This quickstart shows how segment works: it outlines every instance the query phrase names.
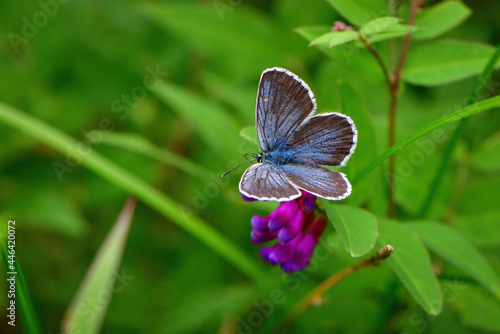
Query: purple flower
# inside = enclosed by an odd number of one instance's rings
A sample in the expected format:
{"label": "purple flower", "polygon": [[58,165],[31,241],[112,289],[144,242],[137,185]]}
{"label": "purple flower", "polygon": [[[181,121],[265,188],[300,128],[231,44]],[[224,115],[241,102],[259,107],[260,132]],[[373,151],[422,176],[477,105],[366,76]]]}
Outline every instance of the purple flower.
{"label": "purple flower", "polygon": [[[277,239],[277,243],[261,249],[260,254],[263,259],[273,265],[280,264],[282,269],[287,273],[301,270],[305,268],[309,263],[315,248],[326,226],[326,221],[323,217],[315,218],[315,214],[312,210],[316,201],[316,196],[304,191],[303,190],[302,196],[294,200],[280,203],[278,207],[266,217],[257,216],[253,216],[251,220],[252,229],[251,236],[251,242],[257,245]],[[244,201],[249,199],[243,197]]]}

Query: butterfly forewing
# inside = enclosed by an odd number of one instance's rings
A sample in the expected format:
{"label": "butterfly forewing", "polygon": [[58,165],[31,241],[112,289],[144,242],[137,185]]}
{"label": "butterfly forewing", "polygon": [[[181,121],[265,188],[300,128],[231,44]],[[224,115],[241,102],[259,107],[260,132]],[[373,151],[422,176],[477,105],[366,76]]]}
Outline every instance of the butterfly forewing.
{"label": "butterfly forewing", "polygon": [[256,115],[256,124],[257,134],[261,148],[265,152],[283,148],[289,138],[293,132],[315,109],[314,95],[306,84],[294,74],[284,69],[278,68],[273,68],[264,71],[261,77],[257,98]]}
{"label": "butterfly forewing", "polygon": [[335,166],[344,165],[352,154],[355,148],[357,140],[357,131],[351,119],[343,114],[333,113],[316,115],[310,118],[293,133],[288,142],[287,145],[296,158],[314,164]]}
{"label": "butterfly forewing", "polygon": [[300,192],[295,186],[290,183],[284,175],[282,170],[276,166],[265,163],[258,163],[249,167],[242,176],[239,186],[240,192],[246,196],[249,197],[261,200],[271,200],[282,201],[291,200],[300,196]]}

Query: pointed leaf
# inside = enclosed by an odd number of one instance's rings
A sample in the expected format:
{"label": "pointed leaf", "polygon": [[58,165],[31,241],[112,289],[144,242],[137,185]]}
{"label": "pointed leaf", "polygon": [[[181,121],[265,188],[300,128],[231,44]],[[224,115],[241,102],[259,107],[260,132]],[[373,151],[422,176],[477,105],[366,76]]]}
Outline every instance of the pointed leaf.
{"label": "pointed leaf", "polygon": [[445,259],[449,261],[469,274],[500,298],[500,286],[498,278],[489,264],[479,252],[461,235],[453,229],[442,224],[429,222],[419,222],[417,223],[408,224],[430,248]]}
{"label": "pointed leaf", "polygon": [[395,24],[395,25],[382,32],[375,34],[371,35],[369,38],[370,42],[374,43],[394,38],[401,37],[414,32],[420,30],[420,28],[416,26],[412,26],[399,24]]}
{"label": "pointed leaf", "polygon": [[433,38],[443,34],[457,26],[473,13],[465,4],[460,1],[442,1],[419,12],[415,20],[415,25],[424,28],[413,35],[412,38],[423,40]]}
{"label": "pointed leaf", "polygon": [[[480,74],[483,68],[495,51],[495,48],[489,45],[460,40],[444,40],[428,44],[415,50],[409,54],[404,70],[404,78],[407,82],[418,85],[427,86],[436,86],[460,80],[471,76]],[[498,66],[500,62],[495,65]]]}
{"label": "pointed leaf", "polygon": [[388,16],[386,17],[382,17],[374,19],[366,23],[362,26],[360,30],[362,34],[366,35],[370,35],[382,32],[393,26],[399,22],[402,21],[400,18]]}
{"label": "pointed leaf", "polygon": [[[71,303],[63,320],[61,325],[64,332],[72,332],[76,330],[86,333],[99,333],[102,325],[109,302],[111,301],[114,288],[114,284],[118,273],[130,226],[135,208],[136,200],[128,199],[114,226],[105,239],[90,266]],[[88,316],[90,311],[93,316]]]}
{"label": "pointed leaf", "polygon": [[443,299],[440,287],[432,269],[428,253],[426,249],[415,234],[406,226],[393,221],[379,219],[379,238],[377,242],[377,247],[382,247],[388,244],[392,245],[394,249],[393,253],[386,261],[391,267],[408,290],[415,298],[426,312],[431,315],[438,315],[441,311]]}
{"label": "pointed leaf", "polygon": [[353,257],[359,257],[373,250],[378,234],[378,226],[376,217],[369,212],[360,208],[343,205],[339,205],[332,201],[322,200],[329,219],[332,223],[342,239],[344,243],[347,252]]}
{"label": "pointed leaf", "polygon": [[354,40],[358,38],[359,33],[355,31],[334,31],[327,33],[316,38],[309,45],[325,44],[329,46],[330,48],[334,46],[343,44]]}

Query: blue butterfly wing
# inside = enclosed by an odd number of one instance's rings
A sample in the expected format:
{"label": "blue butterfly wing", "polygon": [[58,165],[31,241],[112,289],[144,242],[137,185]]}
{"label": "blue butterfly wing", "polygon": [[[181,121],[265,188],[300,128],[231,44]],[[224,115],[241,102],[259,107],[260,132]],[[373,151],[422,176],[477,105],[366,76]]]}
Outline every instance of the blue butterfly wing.
{"label": "blue butterfly wing", "polygon": [[348,116],[338,113],[330,113],[317,115],[306,120],[292,135],[287,143],[290,153],[298,160],[314,164],[335,166],[344,165],[354,151],[357,141],[357,131],[353,122]]}
{"label": "blue butterfly wing", "polygon": [[267,163],[256,163],[248,168],[243,175],[240,181],[239,188],[240,192],[246,196],[260,200],[265,200],[288,201],[300,197],[301,194],[297,187],[291,184],[284,175],[284,171],[278,167]]}
{"label": "blue butterfly wing", "polygon": [[278,149],[283,149],[286,143],[292,134],[307,117],[313,113],[316,107],[314,96],[307,84],[294,74],[285,69],[279,68],[272,68],[264,71],[261,77],[257,96],[256,115],[256,128],[260,146],[264,152],[272,151]]}
{"label": "blue butterfly wing", "polygon": [[306,191],[320,197],[330,200],[340,200],[345,198],[350,195],[352,188],[345,175],[339,172],[335,172],[323,167],[312,164],[292,164],[280,166],[283,171],[283,174],[290,183],[298,188]]}

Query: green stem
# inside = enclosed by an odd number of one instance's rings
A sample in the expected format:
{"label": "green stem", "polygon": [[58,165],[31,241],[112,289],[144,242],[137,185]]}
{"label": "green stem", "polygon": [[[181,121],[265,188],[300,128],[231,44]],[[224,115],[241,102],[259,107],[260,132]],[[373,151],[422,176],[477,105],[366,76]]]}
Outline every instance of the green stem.
{"label": "green stem", "polygon": [[370,163],[353,178],[352,183],[354,184],[358,182],[379,165],[388,158],[409,144],[438,128],[457,121],[461,119],[493,108],[500,107],[500,96],[496,96],[491,98],[474,104],[449,114],[421,128],[395,145],[391,147],[384,152],[375,160]]}
{"label": "green stem", "polygon": [[[443,152],[443,158],[430,185],[430,187],[419,212],[418,217],[423,218],[427,215],[444,178],[444,174],[448,170],[455,147],[463,132],[468,121],[468,117],[460,120],[460,121],[452,135],[451,139]],[[489,60],[487,64],[478,78],[474,87],[466,103],[467,107],[478,100],[478,96],[484,87],[488,80],[488,78],[494,69],[495,65],[500,57],[500,43],[495,52]]]}
{"label": "green stem", "polygon": [[[0,225],[2,229],[0,236],[1,249],[5,264],[6,272],[15,272],[15,284],[16,290],[15,294],[16,308],[16,314],[19,310],[19,317],[24,327],[26,333],[32,333],[36,334],[41,333],[38,319],[30,296],[28,288],[21,269],[17,255],[13,258],[15,270],[11,270],[9,267],[9,255],[8,242],[7,238],[8,234],[6,233],[8,228],[5,222],[10,220],[2,218],[2,222]],[[10,318],[4,318],[3,321],[10,321]],[[12,275],[8,275],[8,278]],[[6,296],[7,292],[5,292]]]}
{"label": "green stem", "polygon": [[134,195],[159,212],[166,218],[175,223],[206,244],[222,257],[253,279],[262,287],[269,288],[273,285],[273,280],[249,257],[238,247],[223,236],[216,230],[192,213],[182,205],[178,203],[105,157],[93,150],[83,149],[81,143],[47,124],[31,116],[21,112],[7,105],[0,103],[0,121],[26,133],[30,136],[37,139],[61,153],[66,157],[78,161],[89,169],[121,188],[125,191]]}

